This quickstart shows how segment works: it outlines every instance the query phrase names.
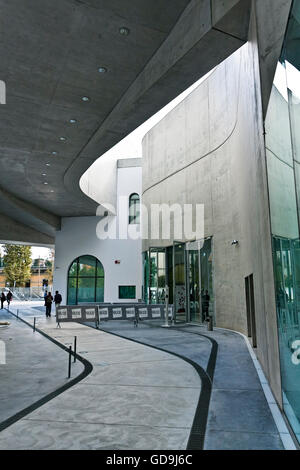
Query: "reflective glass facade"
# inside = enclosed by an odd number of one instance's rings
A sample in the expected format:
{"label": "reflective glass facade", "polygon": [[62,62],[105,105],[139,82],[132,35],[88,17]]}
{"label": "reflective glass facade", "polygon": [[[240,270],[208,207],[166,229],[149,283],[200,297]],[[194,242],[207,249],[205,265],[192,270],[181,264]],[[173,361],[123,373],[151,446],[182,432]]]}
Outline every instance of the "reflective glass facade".
{"label": "reflective glass facade", "polygon": [[272,237],[273,241],[273,255],[279,344],[284,411],[299,441],[300,441],[300,362],[297,351],[300,355],[300,255],[299,228],[300,186],[300,0],[296,0],[293,4],[281,57],[277,67],[265,125],[266,131],[266,147],[269,193]]}
{"label": "reflective glass facade", "polygon": [[69,269],[68,276],[68,296],[67,301],[68,305],[77,305],[78,303],[103,302],[104,300],[104,270],[102,264],[95,257],[87,255],[78,258],[74,260]]}
{"label": "reflective glass facade", "polygon": [[169,286],[169,304],[174,305],[175,317],[176,321],[180,322],[184,321],[202,322],[209,316],[214,316],[213,285],[212,248],[212,238],[197,242],[194,246],[194,244],[176,243],[172,246],[165,248],[152,248],[143,254],[144,276],[144,300],[146,303],[157,304],[165,302],[165,287]]}

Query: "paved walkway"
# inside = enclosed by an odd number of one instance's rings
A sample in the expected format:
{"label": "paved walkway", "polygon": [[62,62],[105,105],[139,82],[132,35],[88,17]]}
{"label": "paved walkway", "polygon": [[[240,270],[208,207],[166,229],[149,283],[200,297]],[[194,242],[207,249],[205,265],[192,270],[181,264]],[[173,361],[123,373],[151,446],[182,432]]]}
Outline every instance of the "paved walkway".
{"label": "paved walkway", "polygon": [[[261,369],[257,371],[255,367],[244,338],[239,334],[224,330],[217,329],[213,332],[208,332],[204,326],[186,326],[168,330],[158,327],[157,323],[145,322],[140,323],[138,328],[133,328],[129,322],[102,322],[101,328],[106,331],[166,350],[183,356],[197,364],[204,370],[208,378],[202,377],[202,400],[200,396],[200,409],[196,417],[202,425],[201,429],[196,427],[196,437],[204,438],[201,433],[205,434],[203,448],[209,450],[270,450],[283,449],[283,442],[287,448],[294,448],[294,445],[273,398]],[[269,396],[270,406],[267,401],[259,378],[258,373]],[[275,423],[271,410],[278,419],[280,430]],[[203,421],[208,419],[204,426]]]}
{"label": "paved walkway", "polygon": [[[59,388],[68,384],[68,356],[66,352],[39,334],[34,332],[21,321],[16,319],[5,310],[0,310],[0,320],[9,320],[11,326],[0,330],[0,339],[5,342],[6,350],[6,364],[0,364],[0,429],[4,427],[4,422],[29,406],[45,397]],[[83,371],[83,367],[82,363],[77,361],[73,370],[73,377],[77,376]]]}
{"label": "paved walkway", "polygon": [[[122,321],[102,322],[100,331],[90,327],[73,323],[64,323],[61,329],[56,329],[54,319],[46,320],[43,313],[34,308],[22,308],[22,315],[32,322],[32,316],[39,316],[38,327],[62,343],[69,343],[75,334],[78,338],[79,353],[94,365],[92,373],[79,383],[0,433],[0,449],[152,449],[237,449],[283,449],[283,441],[286,447],[293,447],[290,437],[279,414],[280,430],[276,427],[273,416],[279,415],[278,410],[261,370],[256,370],[243,337],[233,332],[218,330],[208,333],[204,327],[186,326],[169,329],[161,328],[157,322],[141,322],[138,328],[134,328],[132,322]],[[269,395],[270,407],[264,396]],[[265,393],[260,382],[258,373],[261,377]]]}
{"label": "paved walkway", "polygon": [[[78,353],[92,363],[94,371],[79,383],[26,416],[0,433],[0,449],[154,449],[186,449],[201,390],[201,381],[197,372],[191,365],[180,359],[165,352],[155,351],[151,348],[81,325],[73,323],[64,323],[61,329],[56,329],[54,318],[47,321],[42,313],[38,320],[38,328],[62,343],[70,343],[76,334],[78,338]],[[37,310],[30,308],[22,308],[20,315],[31,321],[33,316],[39,315]]]}

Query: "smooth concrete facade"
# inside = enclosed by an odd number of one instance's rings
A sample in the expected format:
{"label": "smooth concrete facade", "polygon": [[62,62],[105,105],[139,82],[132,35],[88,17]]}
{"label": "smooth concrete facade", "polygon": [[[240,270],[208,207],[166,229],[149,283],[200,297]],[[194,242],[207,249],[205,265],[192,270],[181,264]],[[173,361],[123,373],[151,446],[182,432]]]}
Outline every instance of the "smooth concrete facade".
{"label": "smooth concrete facade", "polygon": [[[10,207],[10,215],[13,219],[35,227],[36,235],[44,244],[43,233],[54,239],[53,227],[42,218],[31,217],[31,211],[43,211],[57,217],[92,216],[98,204],[80,190],[79,181],[82,175],[99,157],[198,79],[231,54],[247,41],[250,0],[155,0],[114,0],[110,2],[55,0],[13,0],[9,2],[2,0],[0,6],[3,20],[1,48],[2,64],[0,80],[6,83],[6,104],[0,106],[0,117],[2,124],[0,132],[0,189],[1,213],[5,212],[12,198],[18,198],[24,203],[22,207]],[[2,234],[0,226],[0,237],[15,240],[14,229],[9,236]],[[128,35],[120,34],[125,26]]]}
{"label": "smooth concrete facade", "polygon": [[[54,291],[59,290],[63,298],[63,303],[67,304],[67,293],[68,271],[73,261],[78,257],[86,255],[94,256],[102,263],[104,270],[104,302],[120,302],[118,286],[136,286],[136,298],[130,301],[136,301],[141,298],[141,243],[140,236],[136,239],[109,239],[99,239],[99,224],[104,225],[104,218],[99,215],[91,217],[75,217],[63,218],[61,230],[56,233],[55,248],[55,262],[53,286]],[[115,166],[115,176],[111,181],[112,186],[116,181],[116,198],[115,215],[111,215],[107,220],[119,229],[123,233],[133,228],[138,233],[140,228],[135,224],[130,226],[128,222],[129,218],[129,196],[134,193],[141,195],[141,161],[137,159],[125,159]],[[105,204],[99,207],[98,213],[102,213],[105,208]]]}
{"label": "smooth concrete facade", "polygon": [[[205,237],[213,236],[213,258],[215,306],[215,317],[217,326],[231,329],[247,334],[247,319],[245,289],[245,278],[253,273],[257,335],[257,354],[278,402],[282,403],[272,256],[265,151],[262,96],[260,82],[260,59],[257,41],[257,22],[255,2],[252,3],[249,42],[218,66],[208,79],[145,136],[143,143],[143,202],[149,209],[151,204],[205,204]],[[171,245],[174,240],[143,240],[143,252],[152,247]],[[238,240],[238,245],[232,245],[232,240]]]}

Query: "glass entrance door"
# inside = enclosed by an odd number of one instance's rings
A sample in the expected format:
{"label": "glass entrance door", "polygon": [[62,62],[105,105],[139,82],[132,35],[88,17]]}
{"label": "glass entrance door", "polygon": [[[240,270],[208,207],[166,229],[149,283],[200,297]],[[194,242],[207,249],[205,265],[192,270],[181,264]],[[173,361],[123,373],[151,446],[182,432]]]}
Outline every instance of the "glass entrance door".
{"label": "glass entrance door", "polygon": [[175,321],[182,322],[187,322],[187,306],[186,295],[185,256],[186,252],[185,248],[185,244],[175,244],[174,247],[174,303]]}
{"label": "glass entrance door", "polygon": [[199,250],[187,250],[187,264],[188,290],[189,320],[193,322],[201,322],[201,313],[200,290],[200,275],[199,254]]}

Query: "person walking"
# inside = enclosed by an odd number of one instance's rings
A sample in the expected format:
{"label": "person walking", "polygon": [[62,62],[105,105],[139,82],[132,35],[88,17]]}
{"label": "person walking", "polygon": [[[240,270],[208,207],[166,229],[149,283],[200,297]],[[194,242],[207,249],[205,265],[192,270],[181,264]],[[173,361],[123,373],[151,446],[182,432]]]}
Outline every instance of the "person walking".
{"label": "person walking", "polygon": [[60,291],[56,291],[55,293],[54,300],[56,311],[57,309],[60,305],[62,301],[62,297],[60,293],[58,292]]}
{"label": "person walking", "polygon": [[6,299],[6,297],[3,291],[2,290],[1,299],[0,297],[1,303],[1,309],[3,309],[3,305]]}
{"label": "person walking", "polygon": [[205,293],[202,298],[202,321],[208,321],[209,319],[209,309],[210,297],[207,289],[205,292]]}
{"label": "person walking", "polygon": [[51,310],[53,298],[50,291],[48,293],[45,299],[46,313],[46,317],[51,317]]}
{"label": "person walking", "polygon": [[8,291],[6,298],[8,306],[8,310],[9,309],[10,303],[12,299],[13,295],[11,291],[9,289],[9,293]]}

